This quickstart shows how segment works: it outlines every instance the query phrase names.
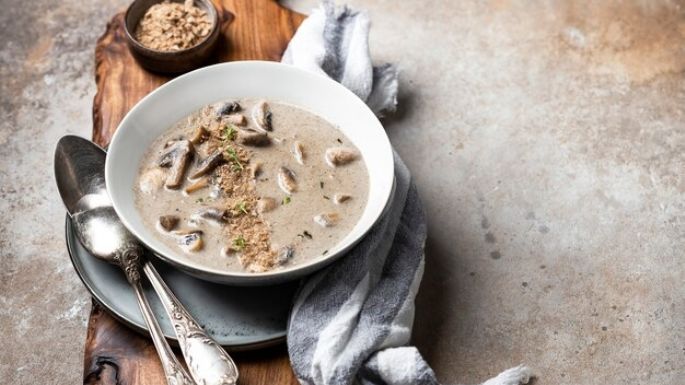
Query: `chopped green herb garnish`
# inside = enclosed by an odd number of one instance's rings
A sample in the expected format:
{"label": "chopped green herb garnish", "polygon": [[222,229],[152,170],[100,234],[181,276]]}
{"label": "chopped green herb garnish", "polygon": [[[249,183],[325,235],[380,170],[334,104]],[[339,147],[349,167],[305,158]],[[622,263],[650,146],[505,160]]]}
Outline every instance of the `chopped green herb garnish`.
{"label": "chopped green herb garnish", "polygon": [[290,203],[291,201],[291,197],[289,196],[285,196],[282,201],[282,205],[285,205]]}
{"label": "chopped green herb garnish", "polygon": [[324,187],[324,183],[325,182],[321,181],[320,181],[319,185],[320,183],[320,188],[323,189]]}
{"label": "chopped green herb garnish", "polygon": [[243,201],[241,201],[236,204],[234,208],[239,211],[245,214],[249,214],[246,208],[246,203]]}
{"label": "chopped green herb garnish", "polygon": [[226,140],[234,140],[237,132],[237,130],[233,124],[224,126],[222,139]]}
{"label": "chopped green herb garnish", "polygon": [[339,138],[336,139],[337,141],[338,142],[341,144],[344,142]]}
{"label": "chopped green herb garnish", "polygon": [[199,198],[194,202],[198,203],[202,203],[204,200],[203,198]]}
{"label": "chopped green herb garnish", "polygon": [[237,236],[239,237],[234,238],[233,243],[233,247],[237,250],[242,250],[245,248],[246,244],[246,242],[242,235]]}
{"label": "chopped green herb garnish", "polygon": [[230,160],[239,160],[236,150],[233,147],[229,146],[226,149],[226,153],[228,156]]}
{"label": "chopped green herb garnish", "polygon": [[238,156],[236,151],[233,147],[229,146],[228,146],[225,151],[228,158],[231,161],[232,165],[231,167],[233,171],[242,171],[244,168]]}
{"label": "chopped green herb garnish", "polygon": [[326,255],[328,252],[328,250],[324,250],[322,254],[322,255]]}
{"label": "chopped green herb garnish", "polygon": [[327,195],[323,195],[323,198],[327,200],[330,200],[330,197],[326,196]]}

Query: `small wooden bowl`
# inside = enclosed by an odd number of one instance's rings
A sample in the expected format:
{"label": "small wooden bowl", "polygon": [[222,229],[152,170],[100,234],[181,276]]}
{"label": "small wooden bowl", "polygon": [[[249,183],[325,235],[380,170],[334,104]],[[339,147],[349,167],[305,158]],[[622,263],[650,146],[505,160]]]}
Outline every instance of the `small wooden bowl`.
{"label": "small wooden bowl", "polygon": [[[176,74],[186,72],[202,66],[209,58],[218,41],[220,30],[218,12],[210,0],[195,0],[195,5],[207,12],[212,24],[210,33],[195,46],[185,49],[171,52],[154,50],[146,47],[136,40],[135,31],[139,21],[151,6],[162,2],[162,0],[135,0],[128,8],[125,15],[124,24],[127,42],[132,55],[141,66],[150,71],[168,74]],[[171,0],[172,2],[183,3],[183,0]]]}

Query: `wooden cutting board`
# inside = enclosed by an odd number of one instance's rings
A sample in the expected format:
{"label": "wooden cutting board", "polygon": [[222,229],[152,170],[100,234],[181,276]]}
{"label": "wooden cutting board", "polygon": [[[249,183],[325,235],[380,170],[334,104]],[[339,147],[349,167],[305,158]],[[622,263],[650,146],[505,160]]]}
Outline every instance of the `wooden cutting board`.
{"label": "wooden cutting board", "polygon": [[[129,109],[144,96],[171,78],[144,71],[134,60],[127,49],[123,26],[123,13],[119,13],[108,23],[106,31],[97,43],[95,53],[95,75],[97,90],[93,105],[93,140],[101,146],[106,146],[119,123]],[[84,384],[121,385],[161,385],[166,383],[156,352],[150,340],[134,332],[108,315],[99,305],[93,303],[88,326],[84,357]],[[214,63],[228,61],[257,59],[279,61],[288,42],[305,16],[286,9],[273,0],[214,0],[221,19],[221,40],[212,59]],[[278,348],[233,355],[240,371],[240,384],[298,384],[290,367],[285,345]]]}

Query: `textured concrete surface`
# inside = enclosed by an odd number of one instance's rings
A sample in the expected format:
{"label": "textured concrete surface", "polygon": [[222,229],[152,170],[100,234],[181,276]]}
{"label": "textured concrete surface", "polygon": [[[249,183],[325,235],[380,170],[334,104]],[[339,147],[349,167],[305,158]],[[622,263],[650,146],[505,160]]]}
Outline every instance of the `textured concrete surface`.
{"label": "textured concrete surface", "polygon": [[94,93],[93,66],[93,53],[95,41],[102,32],[109,16],[124,3],[33,0],[19,3],[7,0],[0,0],[0,132],[0,212],[6,220],[0,221],[0,375],[1,384],[81,384],[83,345],[90,302],[89,296],[71,267],[64,245],[63,231],[64,213],[52,176],[52,159],[54,146],[59,137],[67,133],[89,136],[91,128],[91,104]]}
{"label": "textured concrete surface", "polygon": [[[397,62],[402,70],[400,113],[385,123],[392,140],[412,171],[427,206],[430,230],[425,280],[418,298],[415,341],[444,383],[475,383],[519,362],[531,365],[538,376],[536,384],[636,384],[679,385],[685,382],[685,266],[682,249],[685,238],[684,168],[685,164],[685,14],[680,1],[513,1],[411,2],[354,0],[349,3],[368,9],[374,21],[371,45],[377,59]],[[63,212],[52,180],[51,159],[54,142],[64,133],[90,134],[90,104],[93,95],[92,50],[109,16],[127,1],[97,2],[32,0],[20,3],[2,0],[0,57],[0,210],[7,219],[0,226],[0,383],[79,383],[88,296],[69,265],[62,238]],[[308,10],[313,1],[290,0],[288,6]]]}

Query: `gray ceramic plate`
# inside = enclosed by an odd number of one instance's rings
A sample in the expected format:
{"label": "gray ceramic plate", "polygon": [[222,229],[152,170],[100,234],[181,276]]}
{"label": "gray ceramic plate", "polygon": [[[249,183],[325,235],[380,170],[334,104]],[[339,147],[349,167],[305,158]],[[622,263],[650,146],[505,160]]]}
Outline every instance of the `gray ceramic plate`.
{"label": "gray ceramic plate", "polygon": [[[228,349],[234,351],[255,349],[273,345],[285,340],[287,319],[298,282],[275,286],[259,287],[233,287],[216,284],[194,278],[179,271],[162,262],[155,260],[154,264],[167,284],[195,318],[215,340]],[[71,221],[67,215],[66,226],[66,236],[67,246],[74,268],[87,288],[96,300],[116,318],[140,332],[147,333],[147,329],[141,315],[133,292],[119,268],[96,259],[85,250],[77,239],[72,228]],[[167,317],[153,290],[149,286],[145,279],[145,291],[148,298],[166,337],[172,341],[176,339]]]}

